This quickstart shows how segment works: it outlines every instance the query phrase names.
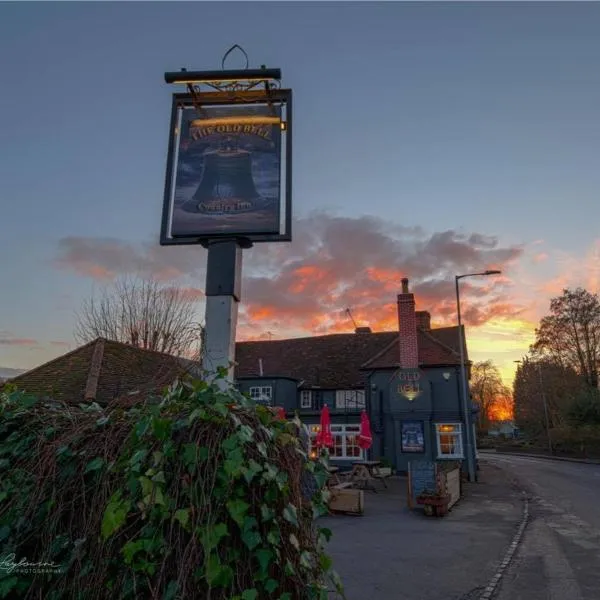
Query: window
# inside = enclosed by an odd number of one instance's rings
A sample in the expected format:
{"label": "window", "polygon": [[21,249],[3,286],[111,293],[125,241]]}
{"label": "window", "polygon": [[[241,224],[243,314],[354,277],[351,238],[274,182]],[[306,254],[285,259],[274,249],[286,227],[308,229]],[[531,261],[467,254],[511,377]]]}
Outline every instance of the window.
{"label": "window", "polygon": [[254,386],[249,388],[249,392],[251,399],[260,404],[268,405],[272,405],[272,386]]}
{"label": "window", "polygon": [[[330,458],[334,458],[340,460],[360,460],[364,459],[364,452],[358,444],[358,438],[360,431],[360,425],[335,425],[331,424],[331,429],[334,445],[329,451]],[[311,444],[320,430],[320,425],[311,425],[309,427]],[[310,455],[314,457],[317,454],[311,450]]]}
{"label": "window", "polygon": [[365,408],[365,390],[338,390],[336,393],[336,409],[340,409],[361,410]]}
{"label": "window", "polygon": [[300,408],[304,409],[308,409],[312,408],[312,391],[310,390],[302,390],[301,393],[300,404]]}
{"label": "window", "polygon": [[438,458],[463,458],[462,435],[462,431],[461,424],[457,423],[453,423],[449,424],[436,424],[436,432],[438,451]]}

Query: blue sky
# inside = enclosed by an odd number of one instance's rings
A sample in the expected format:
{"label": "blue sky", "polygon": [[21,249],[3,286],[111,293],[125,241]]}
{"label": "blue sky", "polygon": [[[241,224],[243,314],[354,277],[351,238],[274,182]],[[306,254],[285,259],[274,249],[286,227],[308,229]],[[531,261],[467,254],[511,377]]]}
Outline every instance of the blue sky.
{"label": "blue sky", "polygon": [[[283,69],[284,85],[294,89],[294,215],[301,218],[318,209],[353,220],[367,214],[402,226],[419,226],[432,233],[450,230],[496,236],[500,246],[522,248],[520,258],[506,265],[513,299],[528,307],[528,323],[543,313],[554,284],[590,285],[589,272],[597,267],[600,130],[600,5],[596,3],[174,3],[135,3],[0,3],[0,66],[4,86],[0,99],[0,277],[4,283],[0,301],[0,366],[29,368],[61,352],[72,342],[73,312],[97,282],[66,264],[58,265],[59,241],[70,236],[95,241],[107,237],[135,246],[158,244],[171,92],[162,79],[165,70],[219,68],[223,53],[235,42],[245,48],[254,67],[264,64]],[[192,269],[187,280],[200,288],[204,283]],[[198,248],[198,263],[206,258]],[[38,343],[10,343],[30,339]]]}

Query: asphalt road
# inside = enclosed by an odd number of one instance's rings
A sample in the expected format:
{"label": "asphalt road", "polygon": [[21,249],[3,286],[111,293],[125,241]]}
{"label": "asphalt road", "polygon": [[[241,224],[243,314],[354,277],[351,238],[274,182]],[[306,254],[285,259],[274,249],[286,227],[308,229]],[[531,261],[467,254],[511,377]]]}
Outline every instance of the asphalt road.
{"label": "asphalt road", "polygon": [[530,499],[530,519],[521,544],[510,567],[502,580],[497,600],[600,600],[600,465],[594,465],[485,453],[485,460],[511,474],[527,492]]}
{"label": "asphalt road", "polygon": [[389,483],[389,489],[365,493],[365,515],[360,517],[340,515],[319,519],[319,527],[329,527],[334,533],[328,549],[334,565],[346,587],[347,600],[477,600],[500,564],[522,517],[522,493],[511,485],[511,478],[501,469],[485,465],[482,469],[480,483],[467,484],[464,489],[464,496],[446,517],[439,519],[424,516],[422,511],[410,511],[407,506],[406,478],[393,478]]}

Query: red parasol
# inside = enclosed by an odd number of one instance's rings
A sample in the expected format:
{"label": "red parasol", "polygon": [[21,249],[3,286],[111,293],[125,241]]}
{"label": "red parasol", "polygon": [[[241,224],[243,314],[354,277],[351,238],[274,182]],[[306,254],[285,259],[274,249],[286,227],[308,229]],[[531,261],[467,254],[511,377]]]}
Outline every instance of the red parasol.
{"label": "red parasol", "polygon": [[316,437],[315,442],[315,447],[327,447],[332,448],[334,444],[333,438],[331,432],[331,422],[329,409],[326,404],[321,411],[320,425],[320,429]]}
{"label": "red parasol", "polygon": [[277,414],[279,419],[283,421],[287,420],[286,419],[286,415],[285,410],[283,407],[278,407],[278,412]]}
{"label": "red parasol", "polygon": [[358,443],[359,447],[363,449],[367,449],[371,447],[372,443],[372,436],[370,424],[369,419],[367,413],[363,410],[361,414],[360,433],[359,432]]}

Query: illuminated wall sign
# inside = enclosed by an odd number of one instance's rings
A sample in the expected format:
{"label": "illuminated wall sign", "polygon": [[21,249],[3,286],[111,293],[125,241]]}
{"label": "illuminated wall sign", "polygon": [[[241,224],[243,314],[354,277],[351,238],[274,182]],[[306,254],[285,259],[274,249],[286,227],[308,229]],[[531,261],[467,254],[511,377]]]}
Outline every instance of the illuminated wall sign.
{"label": "illuminated wall sign", "polygon": [[412,402],[414,400],[422,393],[421,382],[420,384],[421,375],[418,369],[404,369],[399,372],[398,377],[399,382],[397,390],[398,394]]}

